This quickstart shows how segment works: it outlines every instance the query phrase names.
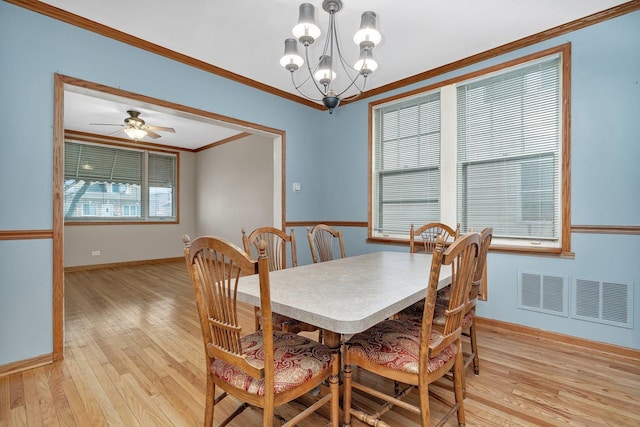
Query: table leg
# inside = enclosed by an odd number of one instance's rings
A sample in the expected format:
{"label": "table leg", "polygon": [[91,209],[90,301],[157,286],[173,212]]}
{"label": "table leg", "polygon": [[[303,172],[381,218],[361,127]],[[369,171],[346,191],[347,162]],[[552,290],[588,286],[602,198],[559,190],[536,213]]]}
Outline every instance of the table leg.
{"label": "table leg", "polygon": [[323,333],[323,342],[326,346],[335,351],[340,351],[341,342],[341,334],[332,331],[324,330]]}

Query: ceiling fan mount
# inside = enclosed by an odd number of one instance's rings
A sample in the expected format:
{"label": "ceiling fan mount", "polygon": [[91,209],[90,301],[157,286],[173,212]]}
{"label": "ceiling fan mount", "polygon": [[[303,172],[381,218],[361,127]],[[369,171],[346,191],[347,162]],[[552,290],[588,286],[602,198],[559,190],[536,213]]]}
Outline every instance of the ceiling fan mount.
{"label": "ceiling fan mount", "polygon": [[145,125],[145,121],[143,119],[139,118],[140,112],[133,110],[128,110],[129,117],[128,117],[124,119],[124,123],[127,125],[136,127],[141,128]]}
{"label": "ceiling fan mount", "polygon": [[124,119],[124,124],[104,123],[91,123],[91,125],[120,126],[120,129],[110,134],[111,135],[117,134],[119,132],[124,132],[132,139],[139,140],[147,136],[156,139],[162,137],[156,131],[175,133],[175,128],[167,127],[147,125],[143,119],[139,117],[141,113],[135,110],[128,110],[126,114],[130,115]]}

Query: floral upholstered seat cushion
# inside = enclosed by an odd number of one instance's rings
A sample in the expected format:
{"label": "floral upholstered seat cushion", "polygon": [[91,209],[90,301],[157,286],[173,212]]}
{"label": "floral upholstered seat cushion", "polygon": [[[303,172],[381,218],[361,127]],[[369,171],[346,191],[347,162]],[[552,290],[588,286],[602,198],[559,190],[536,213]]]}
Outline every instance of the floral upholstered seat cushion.
{"label": "floral upholstered seat cushion", "polygon": [[[352,337],[347,343],[350,352],[356,354],[382,366],[418,375],[419,363],[420,331],[422,325],[412,321],[388,320],[378,324],[367,330]],[[443,366],[456,355],[458,350],[456,344],[452,344],[429,360],[428,372],[432,372]],[[433,331],[430,338],[431,342],[438,341],[441,337],[440,333]]]}
{"label": "floral upholstered seat cushion", "polygon": [[[302,336],[288,333],[274,332],[274,346],[275,390],[276,394],[286,391],[299,385],[318,375],[329,366],[331,359],[331,352],[329,348],[315,341]],[[264,379],[254,378],[234,365],[230,364],[218,359],[212,363],[211,370],[214,376],[235,387],[260,396],[265,395]],[[247,356],[247,361],[257,366],[262,366],[264,360],[263,339],[261,331],[246,336],[241,339],[243,351]]]}

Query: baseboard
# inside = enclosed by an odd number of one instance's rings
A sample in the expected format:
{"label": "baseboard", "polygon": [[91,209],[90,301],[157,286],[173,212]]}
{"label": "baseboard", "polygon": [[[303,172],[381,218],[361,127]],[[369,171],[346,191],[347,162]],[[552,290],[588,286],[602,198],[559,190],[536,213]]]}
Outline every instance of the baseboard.
{"label": "baseboard", "polygon": [[592,351],[594,350],[609,353],[611,353],[640,361],[640,350],[586,339],[544,330],[512,323],[491,319],[476,317],[477,326],[483,329],[500,329],[518,333],[529,336],[551,340],[577,346]]}
{"label": "baseboard", "polygon": [[21,360],[0,366],[0,377],[9,375],[30,369],[46,365],[53,363],[53,357],[52,353],[48,353],[43,355],[28,359]]}
{"label": "baseboard", "polygon": [[66,267],[64,269],[65,272],[72,272],[85,271],[108,268],[129,267],[143,265],[148,265],[182,261],[184,262],[184,257],[176,257],[174,258],[153,259],[147,260],[127,261],[114,263],[89,265]]}

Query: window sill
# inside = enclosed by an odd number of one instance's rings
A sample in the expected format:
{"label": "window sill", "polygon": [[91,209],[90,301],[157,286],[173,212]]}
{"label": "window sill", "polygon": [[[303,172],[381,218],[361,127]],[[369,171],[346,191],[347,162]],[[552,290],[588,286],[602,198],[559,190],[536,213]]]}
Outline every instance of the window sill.
{"label": "window sill", "polygon": [[98,225],[102,226],[107,225],[147,225],[170,224],[179,224],[179,222],[176,218],[171,220],[159,221],[130,220],[114,221],[64,221],[64,226],[87,226]]}
{"label": "window sill", "polygon": [[[538,256],[553,257],[569,259],[575,259],[575,253],[570,251],[568,252],[564,252],[559,248],[536,248],[520,246],[515,246],[497,245],[491,244],[489,251],[496,253],[503,253],[515,255]],[[386,238],[368,237],[365,243],[383,244],[401,246],[405,246],[408,248],[409,244],[408,240],[395,238]]]}

